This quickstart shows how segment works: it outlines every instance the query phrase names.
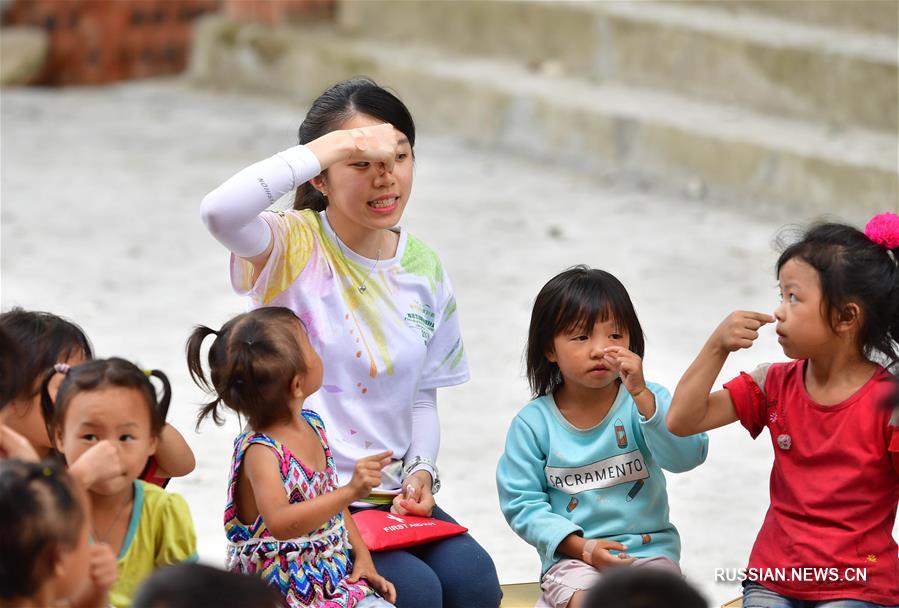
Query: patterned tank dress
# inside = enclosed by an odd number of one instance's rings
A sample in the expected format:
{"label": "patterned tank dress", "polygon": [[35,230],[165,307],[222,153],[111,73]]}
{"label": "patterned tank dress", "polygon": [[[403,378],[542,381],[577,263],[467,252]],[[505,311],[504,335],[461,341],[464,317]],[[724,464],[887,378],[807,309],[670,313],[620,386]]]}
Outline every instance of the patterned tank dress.
{"label": "patterned tank dress", "polygon": [[230,571],[257,575],[280,591],[290,608],[349,608],[375,592],[364,582],[350,583],[346,580],[351,571],[350,546],[342,513],[337,514],[307,536],[281,541],[272,536],[260,515],[249,525],[238,519],[235,501],[238,473],[247,449],[251,444],[261,444],[272,450],[277,458],[284,487],[291,503],[299,503],[337,489],[337,477],[321,418],[311,410],[302,410],[303,417],[317,433],[326,455],[326,471],[314,471],[308,468],[282,444],[268,435],[252,432],[243,433],[235,439],[224,520],[228,542],[226,566]]}

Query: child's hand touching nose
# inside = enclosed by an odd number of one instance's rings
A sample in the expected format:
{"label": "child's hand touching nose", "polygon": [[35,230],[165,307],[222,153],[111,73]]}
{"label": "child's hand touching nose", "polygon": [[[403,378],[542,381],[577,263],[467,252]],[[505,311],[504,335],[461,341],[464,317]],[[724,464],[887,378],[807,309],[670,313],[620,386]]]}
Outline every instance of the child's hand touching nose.
{"label": "child's hand touching nose", "polygon": [[750,348],[759,335],[758,331],[762,326],[777,321],[773,316],[765,313],[746,311],[735,311],[722,321],[713,334],[709,342],[726,353],[733,352],[742,349]]}
{"label": "child's hand touching nose", "polygon": [[651,418],[656,409],[654,396],[647,388],[644,377],[641,357],[627,349],[619,346],[612,346],[604,349],[604,361],[609,365],[611,369],[618,372],[623,385],[633,398],[641,415],[647,419]]}
{"label": "child's hand touching nose", "polygon": [[79,480],[85,488],[89,488],[95,483],[109,480],[125,474],[118,450],[107,439],[96,444],[86,451],[71,465],[69,470],[73,477]]}

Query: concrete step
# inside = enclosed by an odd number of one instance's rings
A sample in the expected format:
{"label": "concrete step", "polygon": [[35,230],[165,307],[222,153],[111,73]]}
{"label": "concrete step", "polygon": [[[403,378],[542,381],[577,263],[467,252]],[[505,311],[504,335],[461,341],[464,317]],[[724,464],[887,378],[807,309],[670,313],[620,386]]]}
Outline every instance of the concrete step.
{"label": "concrete step", "polygon": [[745,12],[768,15],[780,18],[841,29],[872,33],[895,37],[899,36],[899,0],[828,0],[824,1],[800,0],[670,0],[679,3],[688,2],[701,5],[707,8],[714,8],[737,13]]}
{"label": "concrete step", "polygon": [[203,20],[196,32],[190,73],[199,82],[251,91],[276,92],[306,104],[335,81],[363,73],[398,91],[422,127],[450,133],[484,146],[620,176],[645,176],[679,188],[689,183],[691,191],[711,190],[715,194],[756,205],[785,203],[818,212],[869,211],[899,208],[899,176],[897,172],[898,137],[860,129],[829,129],[813,123],[765,116],[747,110],[614,83],[597,84],[574,78],[536,74],[516,62],[448,54],[444,49],[361,39],[326,28],[306,29],[283,27],[274,30],[213,17]]}
{"label": "concrete step", "polygon": [[[598,83],[612,82],[668,90],[699,99],[741,105],[761,112],[844,126],[860,126],[895,133],[899,127],[899,43],[896,36],[855,32],[777,18],[761,11],[724,11],[718,3],[691,3],[618,1],[594,2],[474,1],[454,3],[451,9],[443,2],[390,0],[338,2],[338,25],[349,34],[392,42],[424,43],[454,52],[520,61],[533,69],[585,78]],[[806,2],[817,6],[828,3]]]}

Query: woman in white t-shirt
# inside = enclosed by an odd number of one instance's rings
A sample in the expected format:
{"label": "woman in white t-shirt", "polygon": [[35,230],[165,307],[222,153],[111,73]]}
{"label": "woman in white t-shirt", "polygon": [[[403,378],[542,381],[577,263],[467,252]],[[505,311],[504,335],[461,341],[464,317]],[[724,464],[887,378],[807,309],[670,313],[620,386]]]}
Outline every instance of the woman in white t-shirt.
{"label": "woman in white t-shirt", "polygon": [[[439,482],[436,460],[440,440],[435,389],[465,382],[469,378],[452,287],[436,253],[398,225],[412,190],[415,129],[411,114],[398,98],[368,79],[354,79],[335,84],[315,101],[299,129],[299,144],[240,171],[204,198],[200,212],[211,233],[232,252],[231,277],[235,290],[250,297],[252,306],[286,306],[299,315],[324,363],[323,387],[305,402],[323,418],[340,480],[348,480],[358,458],[392,449],[394,462],[384,469],[383,482],[359,507],[384,509],[454,521],[433,501]],[[492,559],[468,534],[409,548],[373,553],[378,571],[396,584],[398,608],[442,605],[446,608],[495,608],[502,597]],[[294,209],[286,212],[264,212],[278,198],[296,188]]]}

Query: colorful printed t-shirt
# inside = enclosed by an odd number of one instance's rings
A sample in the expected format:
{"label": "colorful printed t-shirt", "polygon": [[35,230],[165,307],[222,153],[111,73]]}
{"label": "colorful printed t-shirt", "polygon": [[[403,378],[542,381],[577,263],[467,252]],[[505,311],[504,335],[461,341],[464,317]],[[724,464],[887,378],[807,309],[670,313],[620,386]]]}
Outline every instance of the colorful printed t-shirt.
{"label": "colorful printed t-shirt", "polygon": [[[416,391],[463,383],[469,378],[452,287],[437,255],[417,238],[400,229],[396,256],[378,261],[364,258],[339,242],[324,213],[306,210],[262,213],[274,237],[273,250],[262,272],[253,283],[251,264],[232,255],[231,276],[235,291],[249,296],[253,306],[284,306],[294,311],[305,324],[312,343],[323,360],[324,373],[323,386],[304,403],[306,407],[319,413],[329,431],[330,444],[341,483],[349,482],[357,459],[388,449],[393,450],[394,464],[387,468],[380,490],[395,491],[400,487],[400,470],[412,437],[412,407]],[[357,287],[365,281],[364,293]]]}
{"label": "colorful printed t-shirt", "polygon": [[159,567],[197,559],[195,530],[189,509],[182,496],[137,479],[134,483],[134,498],[132,512],[124,541],[118,557],[118,580],[109,592],[109,603],[118,608],[131,606],[133,597],[143,581]]}
{"label": "colorful printed t-shirt", "polygon": [[508,432],[505,449],[497,468],[497,481],[501,509],[509,524],[518,535],[537,549],[541,559],[543,573],[562,557],[557,551],[558,545],[570,534],[616,541],[626,545],[628,555],[639,558],[666,557],[678,562],[680,554],[680,536],[670,520],[665,477],[661,468],[676,472],[692,469],[706,460],[708,439],[705,433],[682,438],[672,435],[665,426],[665,417],[671,401],[670,393],[658,384],[646,383],[656,400],[656,413],[648,420],[642,417],[628,391],[621,386],[608,413],[600,423],[589,429],[578,429],[564,418],[551,395],[540,397],[527,404],[513,420]]}
{"label": "colorful printed t-shirt", "polygon": [[805,360],[771,365],[760,384],[746,372],[725,384],[742,424],[755,439],[767,426],[775,450],[770,482],[771,503],[749,559],[749,572],[759,578],[759,583],[782,595],[805,600],[852,599],[893,606],[899,604],[899,559],[892,533],[899,495],[899,430],[889,425],[891,411],[886,402],[893,389],[889,372],[881,368],[853,395],[841,403],[824,406],[813,401],[804,387]]}
{"label": "colorful printed t-shirt", "polygon": [[282,482],[290,503],[307,501],[337,489],[337,480],[322,421],[314,412],[303,410],[303,417],[316,432],[325,452],[326,466],[325,471],[315,471],[308,468],[282,444],[268,435],[252,432],[244,433],[236,438],[228,490],[228,501],[225,512],[225,528],[228,541],[227,568],[232,571],[260,576],[266,583],[278,588],[290,608],[348,608],[354,606],[362,599],[373,594],[373,590],[362,580],[352,584],[346,579],[351,571],[350,546],[342,512],[336,514],[318,528],[304,537],[281,541],[272,536],[260,514],[252,524],[238,520],[235,500],[240,469],[247,449],[255,443],[273,451],[278,461]]}

